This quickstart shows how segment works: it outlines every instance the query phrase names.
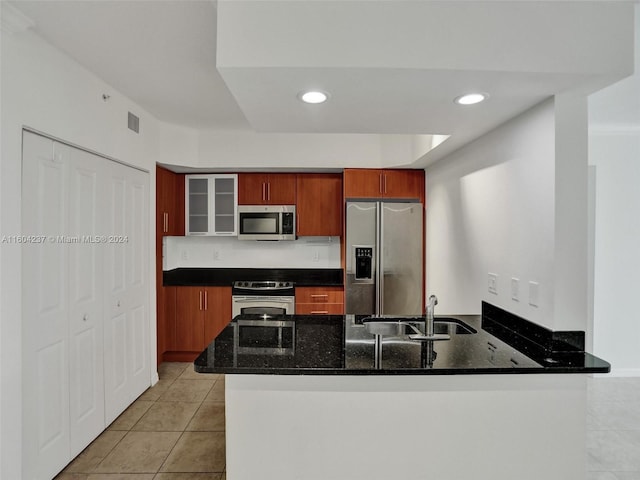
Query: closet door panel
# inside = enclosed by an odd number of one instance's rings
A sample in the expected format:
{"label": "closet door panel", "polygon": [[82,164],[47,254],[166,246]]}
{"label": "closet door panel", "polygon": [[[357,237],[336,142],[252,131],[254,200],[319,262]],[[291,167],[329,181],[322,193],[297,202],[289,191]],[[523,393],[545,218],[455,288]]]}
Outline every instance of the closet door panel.
{"label": "closet door panel", "polygon": [[23,137],[22,222],[22,235],[44,236],[43,243],[26,243],[22,244],[23,296],[22,342],[23,414],[23,470],[25,478],[50,478],[68,462],[70,447],[69,418],[69,368],[67,318],[68,314],[67,289],[68,269],[67,254],[68,248],[61,238],[66,234],[68,178],[66,160],[68,149],[53,145],[54,141],[26,132]]}
{"label": "closet door panel", "polygon": [[126,287],[125,294],[123,298],[129,321],[130,349],[128,353],[130,382],[130,400],[137,398],[150,384],[149,339],[149,271],[148,254],[150,247],[150,239],[148,233],[148,217],[149,213],[148,192],[148,174],[128,168],[128,203],[127,210],[128,216],[126,224],[127,229],[126,233],[129,258],[127,262]]}
{"label": "closet door panel", "polygon": [[[127,406],[129,397],[127,389],[128,379],[128,361],[127,354],[129,350],[128,320],[125,308],[123,304],[123,296],[126,289],[127,261],[127,244],[123,242],[106,244],[105,267],[105,277],[107,281],[105,299],[105,416],[107,425],[114,420]],[[106,213],[106,233],[115,237],[124,237],[126,233],[127,205],[127,184],[124,171],[111,167],[107,173],[107,187],[109,202],[109,209]]]}
{"label": "closet door panel", "polygon": [[69,244],[69,307],[70,389],[71,455],[75,456],[102,431],[105,425],[104,414],[103,321],[103,272],[101,252],[104,247],[103,232],[100,227],[104,197],[104,185],[102,181],[104,161],[94,155],[78,150],[72,150],[70,162],[69,209],[69,234],[75,241]]}
{"label": "closet door panel", "polygon": [[147,253],[149,248],[148,225],[148,174],[115,163],[110,169],[108,189],[110,198],[107,228],[107,237],[113,240],[107,244],[105,268],[105,277],[107,281],[105,301],[106,320],[111,326],[105,330],[105,346],[108,350],[105,360],[105,406],[107,424],[113,420],[150,385],[149,339],[148,276],[148,264]]}

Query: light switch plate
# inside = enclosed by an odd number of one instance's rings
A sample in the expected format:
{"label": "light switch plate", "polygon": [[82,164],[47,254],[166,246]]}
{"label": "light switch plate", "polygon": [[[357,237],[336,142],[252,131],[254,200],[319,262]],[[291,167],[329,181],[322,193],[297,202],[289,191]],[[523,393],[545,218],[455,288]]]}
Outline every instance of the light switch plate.
{"label": "light switch plate", "polygon": [[511,282],[511,296],[512,300],[517,301],[519,301],[519,279],[515,277],[512,277]]}
{"label": "light switch plate", "polygon": [[537,282],[531,281],[529,283],[529,303],[531,306],[535,306],[537,307],[539,303],[539,285]]}
{"label": "light switch plate", "polygon": [[488,273],[488,289],[489,293],[492,293],[497,295],[498,291],[497,286],[498,279],[498,275],[493,273]]}

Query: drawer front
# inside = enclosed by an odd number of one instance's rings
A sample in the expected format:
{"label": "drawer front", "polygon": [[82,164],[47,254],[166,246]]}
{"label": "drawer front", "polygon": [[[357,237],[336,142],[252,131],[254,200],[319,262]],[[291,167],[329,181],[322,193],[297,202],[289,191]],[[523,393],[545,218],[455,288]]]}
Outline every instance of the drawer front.
{"label": "drawer front", "polygon": [[296,308],[295,315],[339,315],[344,314],[344,305],[341,303],[297,303],[295,308]]}
{"label": "drawer front", "polygon": [[295,293],[296,299],[296,303],[316,303],[320,304],[327,303],[344,303],[344,291],[342,287],[297,287]]}

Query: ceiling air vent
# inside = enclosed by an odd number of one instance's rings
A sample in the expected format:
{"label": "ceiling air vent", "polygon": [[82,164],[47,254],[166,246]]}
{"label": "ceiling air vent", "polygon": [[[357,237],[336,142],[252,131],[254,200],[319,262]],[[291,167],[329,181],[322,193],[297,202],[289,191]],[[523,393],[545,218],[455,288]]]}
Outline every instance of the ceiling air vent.
{"label": "ceiling air vent", "polygon": [[139,117],[130,112],[128,112],[128,128],[133,131],[137,133],[139,133]]}

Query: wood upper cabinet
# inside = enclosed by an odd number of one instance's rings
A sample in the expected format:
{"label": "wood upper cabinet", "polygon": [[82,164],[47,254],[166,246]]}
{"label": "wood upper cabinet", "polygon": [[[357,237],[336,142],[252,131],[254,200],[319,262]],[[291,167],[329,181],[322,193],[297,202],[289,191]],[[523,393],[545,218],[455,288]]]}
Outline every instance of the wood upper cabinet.
{"label": "wood upper cabinet", "polygon": [[383,197],[388,198],[417,198],[424,203],[425,189],[425,174],[424,170],[383,170]]}
{"label": "wood upper cabinet", "polygon": [[424,178],[424,170],[401,170],[379,169],[344,169],[344,198],[385,198],[418,199],[424,203],[425,189]]}
{"label": "wood upper cabinet", "polygon": [[184,174],[177,174],[161,167],[157,166],[156,171],[156,225],[157,233],[161,236],[177,236],[184,235],[184,228],[185,224],[184,219]]}
{"label": "wood upper cabinet", "polygon": [[222,330],[232,320],[231,305],[231,287],[176,287],[176,331],[174,351],[185,352],[201,352]]}
{"label": "wood upper cabinet", "polygon": [[343,203],[342,196],[342,174],[297,174],[297,191],[296,214],[297,236],[342,236],[342,207]]}
{"label": "wood upper cabinet", "polygon": [[296,174],[284,173],[240,173],[238,176],[238,205],[294,205],[296,202]]}
{"label": "wood upper cabinet", "polygon": [[383,186],[382,170],[378,169],[344,169],[344,194],[345,198],[379,198],[382,196]]}
{"label": "wood upper cabinet", "polygon": [[237,174],[195,174],[185,176],[185,199],[186,235],[237,236]]}

